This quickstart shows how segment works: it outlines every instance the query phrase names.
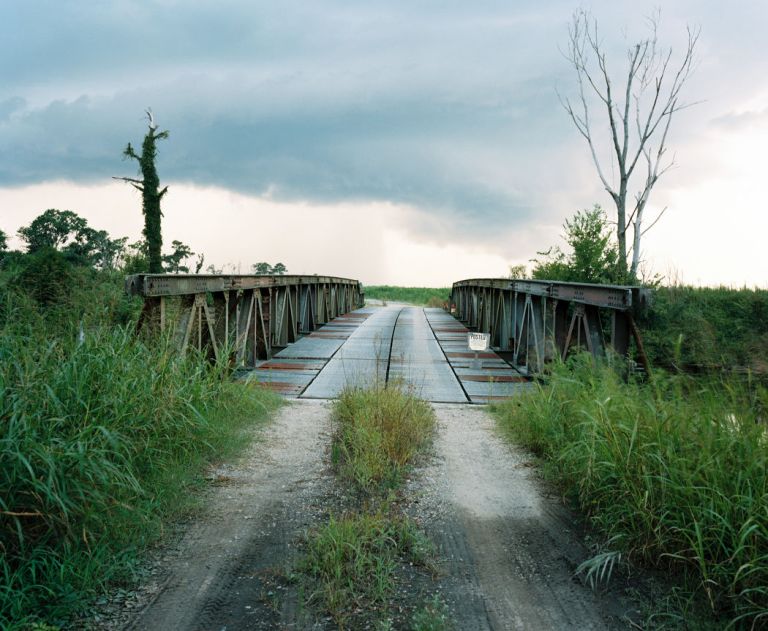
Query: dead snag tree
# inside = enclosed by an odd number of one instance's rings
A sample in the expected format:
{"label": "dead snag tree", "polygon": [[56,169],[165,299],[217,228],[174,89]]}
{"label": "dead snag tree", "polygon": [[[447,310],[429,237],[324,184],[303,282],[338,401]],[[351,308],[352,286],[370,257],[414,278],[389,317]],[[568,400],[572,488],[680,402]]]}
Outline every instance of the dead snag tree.
{"label": "dead snag tree", "polygon": [[128,182],[142,193],[142,210],[145,222],[143,233],[147,246],[147,252],[149,263],[149,273],[163,273],[161,221],[161,200],[168,190],[167,186],[161,189],[155,164],[156,158],[156,141],[167,138],[169,134],[168,130],[159,132],[152,113],[150,109],[146,111],[148,122],[148,131],[143,140],[141,155],[136,153],[130,142],[123,153],[124,157],[134,159],[138,162],[142,176],[142,180],[126,177],[117,177],[113,178]]}
{"label": "dead snag tree", "polygon": [[[690,105],[680,101],[681,92],[695,65],[694,54],[700,30],[687,28],[687,43],[681,59],[674,64],[672,48],[661,48],[657,40],[658,14],[648,19],[649,36],[628,47],[624,84],[614,84],[609,73],[605,49],[599,37],[597,21],[587,12],[581,11],[574,14],[569,30],[569,40],[565,55],[576,72],[578,88],[578,100],[575,105],[570,99],[561,97],[561,101],[577,130],[587,141],[600,181],[615,203],[617,214],[617,238],[621,268],[628,280],[636,280],[641,250],[641,238],[659,219],[666,208],[646,227],[644,213],[652,188],[663,174],[673,166],[675,160],[665,158],[667,138],[673,115]],[[592,117],[594,106],[607,116],[608,140],[610,147],[610,171],[606,169],[599,156],[601,145]],[[627,248],[627,232],[632,226],[632,244]],[[634,192],[634,202],[626,200],[630,192]],[[615,174],[610,180],[607,173]],[[639,163],[646,167],[637,169]]]}

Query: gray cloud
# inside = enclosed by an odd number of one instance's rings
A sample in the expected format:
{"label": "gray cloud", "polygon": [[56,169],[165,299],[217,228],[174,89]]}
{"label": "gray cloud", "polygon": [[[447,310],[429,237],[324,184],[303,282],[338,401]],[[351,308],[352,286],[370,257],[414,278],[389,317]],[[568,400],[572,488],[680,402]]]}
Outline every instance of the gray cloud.
{"label": "gray cloud", "polygon": [[[532,211],[525,199],[525,173],[514,169],[516,158],[515,146],[538,140],[546,145],[547,128],[534,133],[533,116],[540,118],[547,107],[553,119],[560,119],[553,102],[532,82],[520,85],[514,98],[502,94],[462,95],[416,91],[406,93],[378,89],[376,94],[344,94],[339,98],[313,98],[314,87],[292,77],[264,82],[241,79],[232,90],[227,82],[203,76],[178,77],[167,84],[125,92],[109,98],[81,97],[72,101],[55,101],[42,108],[18,108],[0,124],[0,140],[13,158],[0,160],[0,184],[10,185],[59,178],[99,182],[113,175],[133,174],[134,164],[121,162],[120,153],[128,140],[139,143],[145,128],[140,116],[145,104],[152,103],[161,125],[170,129],[171,137],[160,146],[159,168],[164,179],[218,185],[248,193],[269,194],[279,199],[320,201],[381,200],[406,203],[452,216],[484,217],[488,225],[495,226],[513,214],[522,218]],[[488,171],[500,168],[502,176],[488,177]]]}
{"label": "gray cloud", "polygon": [[[159,0],[88,3],[72,0],[36,0],[3,8],[0,30],[0,187],[58,179],[100,183],[113,175],[132,175],[136,165],[120,160],[126,141],[139,142],[145,129],[141,113],[150,104],[172,136],[160,146],[159,169],[164,181],[186,181],[288,200],[336,201],[381,200],[410,204],[451,224],[455,234],[498,239],[508,225],[564,212],[550,206],[568,191],[594,196],[597,182],[583,183],[589,157],[556,101],[554,85],[571,85],[571,76],[557,49],[573,6],[563,0],[551,3],[490,1],[479,4],[454,1],[354,3],[343,1],[264,3],[247,1],[226,3]],[[722,13],[720,5],[687,0],[662,22],[681,36],[684,22],[703,22]],[[628,11],[601,0],[594,12],[604,20],[629,22],[648,13],[653,4]],[[753,9],[741,40],[751,47],[758,41],[759,10]],[[730,15],[716,21],[722,39],[737,18]],[[711,110],[703,109],[682,127],[713,118]],[[738,57],[739,46],[730,41],[722,55]],[[574,198],[573,207],[588,205],[595,199]],[[749,63],[736,74],[749,75]]]}
{"label": "gray cloud", "polygon": [[712,120],[712,124],[718,127],[728,129],[737,129],[739,130],[760,125],[768,121],[768,108],[758,111],[728,112],[730,113],[718,117]]}

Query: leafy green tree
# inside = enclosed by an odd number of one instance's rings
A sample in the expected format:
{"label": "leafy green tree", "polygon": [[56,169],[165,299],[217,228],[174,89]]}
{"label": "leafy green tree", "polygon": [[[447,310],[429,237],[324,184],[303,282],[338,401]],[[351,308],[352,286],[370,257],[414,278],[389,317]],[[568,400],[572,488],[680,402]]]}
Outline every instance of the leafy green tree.
{"label": "leafy green tree", "polygon": [[148,273],[149,269],[146,242],[142,239],[127,245],[123,257],[122,272],[126,274],[133,274]]}
{"label": "leafy green tree", "polygon": [[532,276],[536,279],[558,280],[572,282],[601,283],[619,283],[626,282],[626,274],[623,269],[614,236],[604,210],[596,204],[593,209],[578,211],[573,217],[565,222],[563,237],[571,251],[567,254],[558,246],[554,246],[546,251],[537,253],[545,258],[531,260],[534,264]]}
{"label": "leafy green tree", "polygon": [[527,268],[526,264],[517,264],[509,267],[509,271],[508,276],[509,279],[524,279],[528,277]]}
{"label": "leafy green tree", "polygon": [[96,230],[86,226],[76,234],[74,239],[63,250],[68,257],[75,262],[104,270],[115,269],[122,257],[126,248],[127,237],[111,239],[105,230]]}
{"label": "leafy green tree", "polygon": [[272,273],[272,268],[270,264],[266,262],[259,262],[251,266],[253,273],[259,275],[267,275]]}
{"label": "leafy green tree", "polygon": [[7,242],[7,236],[4,231],[0,230],[0,259],[4,257],[5,253],[8,251]]}
{"label": "leafy green tree", "polygon": [[98,269],[113,269],[122,255],[127,238],[111,239],[106,231],[94,229],[88,226],[87,220],[68,210],[48,209],[32,221],[30,225],[19,229],[18,234],[27,245],[27,253],[32,254],[47,249],[59,250],[69,261],[77,264],[93,266]]}
{"label": "leafy green tree", "polygon": [[165,271],[172,273],[189,273],[189,266],[183,264],[184,261],[195,254],[189,246],[177,240],[173,240],[172,245],[173,251],[169,254],[163,256],[163,261],[165,265]]}
{"label": "leafy green tree", "polygon": [[22,227],[18,231],[18,235],[27,245],[27,252],[31,254],[41,249],[50,248],[59,250],[67,244],[76,240],[78,236],[87,228],[87,221],[70,210],[61,211],[56,209],[48,209],[33,220],[29,226]]}
{"label": "leafy green tree", "polygon": [[125,177],[114,178],[128,182],[142,193],[142,210],[145,221],[143,232],[147,245],[147,253],[149,265],[149,273],[163,273],[161,219],[161,200],[168,190],[167,186],[161,189],[156,167],[157,151],[156,146],[157,141],[168,137],[168,130],[158,132],[151,110],[147,110],[148,124],[148,131],[143,140],[141,155],[136,153],[130,142],[123,153],[124,157],[134,159],[138,162],[142,175],[142,180]]}
{"label": "leafy green tree", "polygon": [[274,275],[283,275],[287,272],[287,268],[286,267],[283,263],[279,262],[273,266],[271,271],[270,273]]}
{"label": "leafy green tree", "polygon": [[23,257],[19,272],[13,276],[9,285],[29,295],[43,308],[65,303],[72,292],[76,278],[76,268],[64,253],[50,247],[42,247]]}

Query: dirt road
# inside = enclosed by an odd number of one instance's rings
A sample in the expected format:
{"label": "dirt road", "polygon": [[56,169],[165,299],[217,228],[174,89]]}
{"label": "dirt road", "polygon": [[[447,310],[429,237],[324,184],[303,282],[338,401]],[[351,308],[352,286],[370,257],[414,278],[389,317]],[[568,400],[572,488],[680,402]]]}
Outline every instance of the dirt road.
{"label": "dirt road", "polygon": [[102,629],[168,630],[275,629],[288,625],[293,628],[304,615],[295,594],[285,594],[283,575],[296,557],[296,545],[309,525],[320,518],[329,493],[333,493],[332,476],[325,463],[326,450],[330,440],[329,401],[303,401],[284,406],[239,463],[218,469],[203,513],[187,527],[183,537],[161,556],[151,561],[158,578],[143,586],[131,600],[131,606],[122,608],[110,605],[100,614],[106,619],[94,627]]}
{"label": "dirt road", "polygon": [[[418,520],[437,547],[440,572],[433,587],[447,603],[456,631],[518,629],[621,629],[615,604],[600,601],[572,575],[575,567],[587,556],[567,512],[544,493],[525,454],[510,448],[495,435],[493,421],[483,407],[435,404],[440,424],[433,455],[412,477],[406,488],[406,511]],[[305,609],[297,587],[285,579],[306,528],[325,519],[337,489],[327,462],[330,437],[329,402],[297,401],[282,408],[277,419],[239,464],[219,471],[220,483],[212,490],[207,510],[163,559],[160,579],[145,587],[131,609],[117,610],[101,628],[198,630],[275,629],[334,629],[330,620]]]}
{"label": "dirt road", "polygon": [[485,409],[473,406],[434,404],[440,422],[434,458],[414,479],[409,492],[411,499],[409,512],[420,521],[439,550],[445,573],[443,591],[451,607],[456,630],[496,630],[603,629],[626,628],[618,619],[622,604],[607,600],[602,602],[574,576],[574,570],[588,555],[574,528],[573,518],[556,498],[548,497],[544,487],[536,477],[530,455],[511,447],[497,436],[493,420]]}

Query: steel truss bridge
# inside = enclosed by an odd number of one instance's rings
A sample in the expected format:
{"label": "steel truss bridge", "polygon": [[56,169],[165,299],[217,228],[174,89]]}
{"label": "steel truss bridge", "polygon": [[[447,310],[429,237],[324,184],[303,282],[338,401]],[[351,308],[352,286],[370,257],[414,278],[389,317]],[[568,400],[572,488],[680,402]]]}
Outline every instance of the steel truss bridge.
{"label": "steel truss bridge", "polygon": [[604,357],[608,349],[620,357],[627,357],[631,337],[635,340],[640,361],[649,370],[640,334],[633,317],[650,303],[650,290],[640,287],[507,279],[470,279],[453,283],[451,301],[453,314],[471,329],[491,334],[491,347],[498,351],[511,353],[512,365],[527,367],[529,374],[540,373],[546,362],[558,357],[564,360],[572,346],[578,346],[587,350],[595,357]]}
{"label": "steel truss bridge", "polygon": [[341,315],[363,306],[363,290],[359,281],[325,276],[265,275],[209,275],[141,274],[126,277],[126,292],[144,297],[144,305],[137,328],[168,332],[172,335],[179,350],[183,352],[191,346],[207,353],[211,359],[221,360],[226,357],[239,368],[253,368],[259,360],[271,358],[275,349],[284,347]]}
{"label": "steel truss bridge", "polygon": [[[126,277],[127,293],[144,297],[144,304],[138,328],[150,331],[161,331],[171,335],[180,351],[193,347],[203,352],[212,360],[225,360],[242,369],[257,369],[277,353],[337,318],[364,306],[364,289],[358,280],[325,276],[201,275],[142,274]],[[490,352],[501,354],[520,374],[531,376],[542,371],[546,363],[558,357],[565,358],[571,348],[578,346],[601,358],[610,351],[624,358],[628,353],[631,339],[635,340],[639,360],[648,368],[634,316],[650,302],[649,290],[639,287],[506,279],[470,279],[453,283],[449,310],[468,330],[490,333]],[[460,342],[454,331],[453,349],[445,357],[459,352]],[[323,337],[321,330],[313,335]]]}

